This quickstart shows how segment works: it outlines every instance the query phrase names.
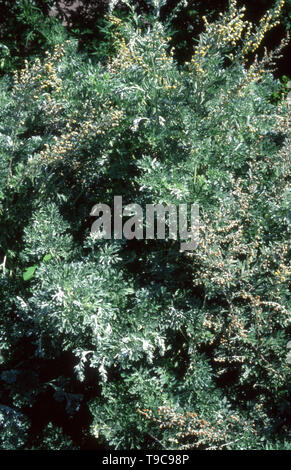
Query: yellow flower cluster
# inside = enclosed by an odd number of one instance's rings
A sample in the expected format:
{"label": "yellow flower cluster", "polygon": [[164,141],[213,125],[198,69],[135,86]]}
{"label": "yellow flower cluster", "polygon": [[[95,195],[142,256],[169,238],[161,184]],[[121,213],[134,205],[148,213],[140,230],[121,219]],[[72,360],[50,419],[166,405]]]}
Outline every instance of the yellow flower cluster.
{"label": "yellow flower cluster", "polygon": [[119,27],[120,25],[121,27],[122,22],[123,21],[119,18],[111,14],[110,15],[106,15],[106,17],[110,22],[112,24]]}
{"label": "yellow flower cluster", "polygon": [[277,269],[274,274],[278,277],[280,282],[284,282],[285,280],[290,278],[291,272],[291,268],[283,264],[281,264],[280,267],[280,269]]}
{"label": "yellow flower cluster", "polygon": [[261,79],[263,72],[264,74],[264,69],[258,67],[256,63],[251,65],[250,65],[249,69],[247,73],[246,80],[245,78],[244,83],[241,88],[242,90],[243,91],[246,86],[257,81]]}
{"label": "yellow flower cluster", "polygon": [[77,116],[66,123],[66,132],[62,133],[59,137],[54,136],[54,143],[50,144],[45,144],[45,148],[39,155],[41,159],[49,163],[61,161],[67,157],[76,164],[74,157],[81,145],[89,139],[99,136],[105,135],[109,130],[119,125],[123,112],[119,110],[111,108],[108,113],[101,120],[94,108],[90,112],[90,116],[79,124],[79,120]]}
{"label": "yellow flower cluster", "polygon": [[163,80],[164,84],[163,82],[163,88],[167,91],[173,89],[175,90],[176,89],[180,86],[182,85],[182,83],[176,80],[173,81],[171,85],[169,82],[170,81]]}
{"label": "yellow flower cluster", "polygon": [[[210,24],[204,16],[203,18],[206,29],[206,34],[201,35],[200,42],[196,47],[192,57],[190,66],[194,67],[197,73],[204,74],[203,64],[203,60],[210,48],[210,44],[215,43],[216,48],[228,46],[236,47],[241,40],[243,43],[242,50],[240,55],[243,61],[248,53],[256,51],[262,42],[267,32],[280,23],[279,19],[285,0],[278,0],[276,7],[272,10],[268,11],[261,19],[259,25],[255,26],[247,20],[244,20],[246,7],[238,9],[236,0],[231,0],[229,12],[227,15],[220,14],[221,18],[217,21]],[[247,81],[255,81],[259,79],[263,71],[251,70]]]}
{"label": "yellow flower cluster", "polygon": [[242,419],[237,415],[233,414],[226,418],[218,419],[215,423],[211,423],[210,421],[198,416],[196,412],[189,411],[182,414],[177,412],[169,406],[160,406],[157,411],[156,417],[151,409],[146,409],[142,410],[138,408],[137,412],[148,420],[158,424],[160,429],[172,429],[172,437],[167,437],[168,444],[172,443],[177,444],[179,449],[199,449],[201,445],[207,444],[215,449],[221,449],[227,446],[227,439],[230,430],[236,429],[238,422],[242,428],[245,427],[254,428],[254,423]]}
{"label": "yellow flower cluster", "polygon": [[200,64],[200,60],[204,57],[210,48],[210,46],[209,44],[204,46],[198,47],[197,48],[194,53],[191,59],[191,65],[193,65],[198,73],[199,73],[203,74],[203,70]]}
{"label": "yellow flower cluster", "polygon": [[269,10],[261,19],[259,25],[254,33],[249,28],[246,38],[246,42],[243,48],[242,52],[243,58],[247,53],[254,52],[258,49],[262,42],[267,32],[269,31],[280,23],[278,19],[281,13],[281,11],[285,3],[285,0],[279,0],[274,10]]}
{"label": "yellow flower cluster", "polygon": [[34,91],[33,99],[38,99],[43,92],[52,91],[57,92],[61,91],[62,81],[57,74],[57,66],[65,53],[65,45],[56,45],[52,53],[47,51],[45,54],[46,55],[43,65],[38,58],[33,65],[29,65],[27,60],[25,60],[23,69],[14,72],[14,92],[20,91],[24,88],[32,88]]}
{"label": "yellow flower cluster", "polygon": [[243,21],[245,8],[243,8],[239,11],[234,7],[229,17],[225,17],[221,23],[217,25],[214,32],[217,37],[218,42],[223,45],[230,44],[234,46],[238,43],[242,36],[244,29],[249,25],[248,21]]}
{"label": "yellow flower cluster", "polygon": [[252,83],[257,81],[261,79],[263,74],[268,70],[270,70],[270,66],[274,65],[274,59],[279,58],[282,50],[288,45],[289,41],[289,36],[283,39],[278,47],[274,50],[269,53],[265,50],[264,56],[259,62],[256,57],[252,65],[250,65],[248,69],[245,77],[240,89],[239,94],[243,94],[246,87]]}
{"label": "yellow flower cluster", "polygon": [[[232,1],[230,5],[229,15],[222,15],[221,13],[222,18],[216,22],[211,24],[207,21],[206,17],[203,17],[206,29],[207,36],[204,35],[201,38],[199,43],[195,49],[191,61],[191,65],[195,68],[197,73],[202,74],[204,73],[203,68],[203,62],[202,60],[206,55],[210,48],[210,43],[214,38],[216,47],[223,47],[227,45],[235,46],[241,38],[244,30],[248,25],[248,21],[243,21],[244,15],[245,7],[239,10],[236,5],[236,1]],[[208,40],[205,39],[208,37]]]}
{"label": "yellow flower cluster", "polygon": [[145,68],[146,68],[146,64],[144,64],[143,59],[140,55],[136,53],[136,51],[132,48],[130,46],[126,41],[124,37],[122,37],[115,43],[118,47],[119,52],[117,57],[110,63],[108,68],[111,73],[115,73],[118,70],[123,70],[129,68],[133,64],[137,64]]}
{"label": "yellow flower cluster", "polygon": [[[125,32],[125,36],[129,37],[128,41],[118,30],[115,34],[116,38],[115,45],[118,50],[117,56],[111,61],[109,61],[108,70],[111,73],[121,72],[128,69],[134,68],[134,70],[142,70],[150,75],[163,69],[163,73],[159,73],[159,80],[164,82],[164,78],[167,74],[164,73],[167,68],[173,64],[174,47],[168,52],[168,44],[172,37],[165,38],[161,31],[156,30],[143,34],[141,30]],[[167,87],[167,89],[171,88],[172,86]]]}

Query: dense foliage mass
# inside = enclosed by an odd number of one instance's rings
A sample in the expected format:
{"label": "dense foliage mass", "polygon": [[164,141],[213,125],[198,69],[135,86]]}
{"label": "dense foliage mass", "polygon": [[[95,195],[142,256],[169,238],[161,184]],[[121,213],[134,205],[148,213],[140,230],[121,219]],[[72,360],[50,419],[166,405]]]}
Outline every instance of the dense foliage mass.
{"label": "dense foliage mass", "polygon": [[[212,24],[204,17],[205,26],[188,63],[177,64],[166,24],[159,19],[161,2],[154,0],[153,14],[144,21],[127,2],[130,14],[119,19],[112,5],[106,20],[110,31],[107,61],[94,61],[77,49],[77,43],[71,38],[48,49],[43,57],[26,61],[22,69],[3,76],[0,83],[0,241],[1,245],[0,400],[0,449],[156,448],[161,449],[290,449],[288,426],[290,418],[290,366],[287,345],[291,338],[289,278],[290,274],[288,235],[290,228],[290,135],[288,106],[273,99],[279,85],[270,72],[279,50],[251,61],[267,33],[277,22],[284,2],[279,0],[256,26],[244,19],[244,11],[231,0],[229,9]],[[90,234],[92,206],[100,201],[112,207],[114,195],[122,195],[124,204],[200,204],[199,246],[192,252],[181,252],[178,240],[104,240]]]}

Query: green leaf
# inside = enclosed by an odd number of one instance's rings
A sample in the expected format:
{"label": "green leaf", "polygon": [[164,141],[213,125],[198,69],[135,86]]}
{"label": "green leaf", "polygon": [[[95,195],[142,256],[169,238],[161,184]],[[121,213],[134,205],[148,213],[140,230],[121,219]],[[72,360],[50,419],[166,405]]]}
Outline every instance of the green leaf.
{"label": "green leaf", "polygon": [[24,271],[23,276],[23,280],[26,281],[30,280],[34,275],[34,273],[37,267],[37,265],[34,265],[29,267]]}

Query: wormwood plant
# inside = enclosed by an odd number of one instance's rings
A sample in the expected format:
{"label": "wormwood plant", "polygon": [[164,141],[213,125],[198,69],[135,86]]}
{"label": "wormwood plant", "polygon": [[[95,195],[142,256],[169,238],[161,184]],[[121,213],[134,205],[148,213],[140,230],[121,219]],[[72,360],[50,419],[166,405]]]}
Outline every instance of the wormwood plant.
{"label": "wormwood plant", "polygon": [[[117,17],[112,4],[108,16],[114,31],[114,51],[106,64],[95,64],[76,51],[75,41],[68,41],[47,53],[44,60],[27,61],[22,69],[1,80],[0,101],[1,122],[0,135],[1,154],[0,193],[1,235],[1,374],[0,417],[6,412],[9,426],[2,419],[2,448],[43,448],[42,441],[49,448],[83,448],[88,428],[98,444],[111,448],[224,449],[287,449],[290,412],[290,365],[286,359],[290,330],[289,260],[290,196],[288,177],[290,170],[290,135],[288,108],[284,103],[277,106],[272,98],[279,86],[269,70],[282,48],[250,61],[266,32],[275,25],[284,1],[278,1],[256,26],[244,20],[244,11],[231,0],[229,10],[214,23],[207,21],[189,63],[177,65],[166,26],[158,19],[162,2],[153,1],[154,13],[146,25],[128,2],[132,14],[125,20]],[[179,252],[179,243],[171,240],[103,240],[90,235],[90,210],[98,201],[112,205],[114,195],[122,195],[125,203],[198,203],[200,208],[200,242],[194,252]],[[83,415],[88,406],[92,417],[80,428]],[[36,413],[45,404],[46,415]],[[22,421],[29,430],[23,433]]]}

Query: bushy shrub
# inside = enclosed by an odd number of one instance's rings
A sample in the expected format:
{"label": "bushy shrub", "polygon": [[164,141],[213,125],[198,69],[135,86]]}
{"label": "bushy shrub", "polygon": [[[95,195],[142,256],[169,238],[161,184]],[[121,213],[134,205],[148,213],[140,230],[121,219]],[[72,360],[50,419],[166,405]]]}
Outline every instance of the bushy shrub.
{"label": "bushy shrub", "polygon": [[[0,189],[2,275],[1,279],[1,401],[18,413],[38,407],[42,397],[50,396],[52,413],[61,406],[65,415],[76,416],[89,403],[92,418],[91,433],[99,441],[112,448],[216,449],[258,449],[287,448],[290,407],[290,366],[286,359],[290,328],[289,266],[290,194],[288,187],[290,143],[287,106],[274,104],[272,97],[279,85],[270,72],[279,50],[249,63],[249,54],[256,51],[267,31],[275,25],[282,7],[282,0],[255,26],[244,20],[244,12],[232,0],[229,10],[214,23],[206,23],[189,63],[177,64],[167,31],[159,17],[160,2],[154,1],[155,15],[145,24],[132,8],[127,20],[116,17],[112,8],[107,19],[113,24],[115,52],[106,64],[94,64],[78,51],[74,40],[58,45],[42,59],[26,62],[24,68],[1,80],[0,101],[1,184]],[[193,252],[181,252],[177,240],[103,240],[90,234],[92,205],[100,202],[112,205],[114,195],[122,195],[124,203],[163,204],[197,203],[200,209],[199,247]],[[64,448],[71,436],[65,436],[63,444],[51,438],[51,426],[60,427],[56,414],[43,422],[49,448]],[[72,358],[69,367],[63,365],[64,357]],[[10,446],[8,437],[2,446]]]}

